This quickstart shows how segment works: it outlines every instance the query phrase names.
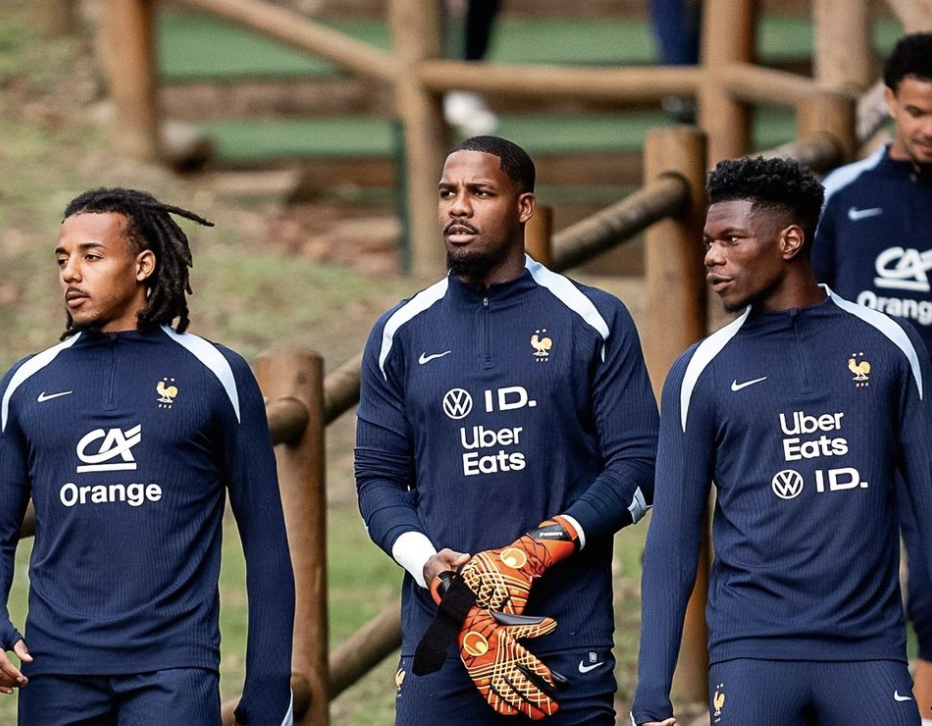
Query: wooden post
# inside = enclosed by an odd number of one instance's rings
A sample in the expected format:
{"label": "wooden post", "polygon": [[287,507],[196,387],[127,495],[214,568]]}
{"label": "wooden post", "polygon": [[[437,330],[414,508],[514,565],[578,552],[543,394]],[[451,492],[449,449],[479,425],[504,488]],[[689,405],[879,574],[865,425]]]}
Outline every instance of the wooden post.
{"label": "wooden post", "polygon": [[257,377],[264,394],[270,400],[290,397],[303,403],[308,409],[308,424],[299,440],[291,445],[281,445],[276,448],[278,472],[296,586],[296,607],[292,670],[300,678],[306,679],[310,690],[310,703],[304,715],[295,712],[295,724],[302,726],[327,726],[329,722],[327,645],[328,639],[326,569],[326,517],[323,388],[323,360],[318,354],[307,352],[280,352],[261,356],[256,365]]}
{"label": "wooden post", "polygon": [[398,116],[403,120],[407,170],[409,224],[414,273],[440,276],[445,268],[445,254],[438,225],[437,210],[437,187],[449,142],[447,129],[442,117],[441,96],[426,90],[420,83],[415,69],[420,61],[440,57],[441,46],[438,3],[419,0],[389,0],[388,9],[394,47],[401,66],[395,86],[395,96]]}
{"label": "wooden post", "polygon": [[537,205],[534,214],[526,226],[525,233],[525,248],[528,255],[548,268],[552,266],[553,258],[552,238],[553,234],[553,208],[545,205]]}
{"label": "wooden post", "polygon": [[712,166],[719,160],[741,156],[749,150],[751,139],[751,111],[747,105],[735,99],[723,86],[719,73],[730,64],[737,62],[750,62],[754,59],[757,14],[755,0],[706,0],[703,15],[702,42],[702,60],[706,73],[700,86],[699,103],[700,126],[708,133],[708,166]]}
{"label": "wooden post", "polygon": [[[705,213],[706,135],[696,127],[681,126],[652,129],[647,135],[645,143],[645,184],[665,173],[677,173],[689,183],[690,203],[681,216],[656,223],[647,230],[645,238],[645,258],[648,307],[648,324],[645,333],[645,356],[655,393],[659,396],[666,375],[672,363],[687,347],[701,338],[706,332],[706,296],[701,242]],[[707,599],[710,556],[707,531],[700,554],[696,582],[686,614],[686,624],[673,689],[686,701],[704,701],[707,696],[707,632],[703,609]]]}
{"label": "wooden post", "polygon": [[31,17],[36,27],[44,38],[56,38],[64,36],[74,31],[77,19],[73,0],[31,0]]}
{"label": "wooden post", "polygon": [[821,86],[834,90],[864,91],[874,79],[874,58],[870,3],[847,0],[813,0],[814,48],[814,76]]}
{"label": "wooden post", "polygon": [[154,12],[153,0],[106,0],[103,15],[103,39],[102,48],[111,96],[115,109],[112,130],[115,149],[120,153],[140,160],[156,160],[159,155],[159,115],[157,99]]}
{"label": "wooden post", "polygon": [[706,138],[703,132],[692,126],[657,127],[649,131],[646,137],[644,150],[645,184],[649,184],[665,173],[675,173],[685,179],[689,186],[690,204],[680,216],[657,222],[647,229],[645,237],[645,260],[648,309],[648,323],[645,335],[645,356],[657,398],[670,365],[687,347],[706,334],[706,294],[701,242],[705,211],[705,162]]}
{"label": "wooden post", "polygon": [[858,148],[858,142],[856,133],[857,111],[857,98],[847,93],[826,91],[805,96],[797,103],[796,110],[797,139],[802,140],[810,139],[820,134],[826,134],[832,138],[837,145],[845,162],[855,158]]}
{"label": "wooden post", "polygon": [[887,5],[891,7],[902,24],[904,34],[910,34],[920,32],[932,32],[932,3],[928,0],[887,0]]}

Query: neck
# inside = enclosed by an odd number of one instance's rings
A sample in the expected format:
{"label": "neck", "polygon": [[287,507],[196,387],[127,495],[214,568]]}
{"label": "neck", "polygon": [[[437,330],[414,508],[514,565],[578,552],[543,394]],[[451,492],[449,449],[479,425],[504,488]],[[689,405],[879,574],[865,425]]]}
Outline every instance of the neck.
{"label": "neck", "polygon": [[760,299],[757,304],[760,309],[768,312],[807,307],[821,303],[827,297],[823,288],[819,287],[808,265],[803,266],[805,267],[785,276],[778,286]]}

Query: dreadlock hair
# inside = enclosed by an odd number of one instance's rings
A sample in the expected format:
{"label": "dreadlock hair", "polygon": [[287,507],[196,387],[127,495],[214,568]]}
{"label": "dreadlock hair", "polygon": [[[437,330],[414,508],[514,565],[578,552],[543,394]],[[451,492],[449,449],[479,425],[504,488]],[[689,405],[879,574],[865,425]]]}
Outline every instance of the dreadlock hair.
{"label": "dreadlock hair", "polygon": [[[184,333],[189,323],[186,295],[192,293],[188,272],[193,260],[187,237],[170,215],[176,215],[206,226],[214,226],[211,222],[190,211],[160,202],[148,192],[121,188],[99,188],[84,192],[72,200],[65,209],[63,219],[82,213],[115,213],[123,215],[127,221],[123,234],[135,253],[150,250],[154,253],[157,263],[154,272],[147,282],[147,305],[137,314],[137,330],[148,332],[162,325],[170,325],[175,318],[180,318],[176,330]],[[75,333],[72,316],[68,313],[64,339]]]}
{"label": "dreadlock hair", "polygon": [[524,149],[510,141],[500,137],[492,136],[475,136],[466,139],[455,146],[449,151],[447,155],[460,151],[477,151],[497,156],[500,160],[500,167],[518,187],[521,193],[534,192],[536,171],[534,163]]}
{"label": "dreadlock hair", "polygon": [[900,83],[906,76],[914,76],[923,81],[932,82],[932,32],[909,34],[899,40],[884,65],[884,82],[894,93],[898,92]]}
{"label": "dreadlock hair", "polygon": [[808,254],[819,219],[824,198],[824,189],[809,169],[790,158],[769,158],[756,157],[721,161],[709,175],[707,189],[710,204],[738,200],[751,201],[753,211],[767,209],[785,213],[795,224],[799,224],[805,234],[804,251]]}

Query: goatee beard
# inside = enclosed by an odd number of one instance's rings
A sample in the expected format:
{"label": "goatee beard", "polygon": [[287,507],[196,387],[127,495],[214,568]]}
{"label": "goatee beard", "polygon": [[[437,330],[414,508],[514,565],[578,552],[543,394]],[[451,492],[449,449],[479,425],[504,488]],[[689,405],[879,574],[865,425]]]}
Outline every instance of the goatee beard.
{"label": "goatee beard", "polygon": [[475,281],[484,279],[494,266],[496,262],[486,254],[455,250],[447,250],[447,267],[451,275],[470,281]]}
{"label": "goatee beard", "polygon": [[498,249],[479,251],[466,249],[452,248],[447,248],[447,267],[451,275],[458,277],[467,282],[480,283],[484,280],[507,260],[509,255],[509,250],[507,246],[503,245]]}

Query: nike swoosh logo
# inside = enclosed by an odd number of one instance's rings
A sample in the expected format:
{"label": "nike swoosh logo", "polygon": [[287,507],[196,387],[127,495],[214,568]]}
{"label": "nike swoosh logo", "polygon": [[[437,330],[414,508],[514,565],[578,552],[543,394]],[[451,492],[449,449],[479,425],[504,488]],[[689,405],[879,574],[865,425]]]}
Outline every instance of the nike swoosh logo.
{"label": "nike swoosh logo", "polygon": [[740,384],[734,379],[731,385],[731,390],[734,392],[740,391],[742,389],[755,384],[763,381],[767,379],[767,376],[747,381]]}
{"label": "nike swoosh logo", "polygon": [[912,701],[913,699],[907,696],[901,696],[896,689],[894,693],[894,698],[896,702]]}
{"label": "nike swoosh logo", "polygon": [[587,666],[585,665],[583,661],[580,661],[578,669],[580,673],[585,674],[602,665],[605,662],[600,662]]}
{"label": "nike swoosh logo", "polygon": [[858,221],[867,218],[880,215],[883,213],[882,208],[876,208],[862,209],[860,210],[854,207],[850,207],[848,211],[848,216],[851,221]]}
{"label": "nike swoosh logo", "polygon": [[74,391],[67,391],[46,395],[44,391],[37,397],[37,402],[41,403],[50,400],[60,397],[72,394]]}
{"label": "nike swoosh logo", "polygon": [[423,365],[435,359],[444,357],[453,351],[448,350],[442,353],[427,355],[424,353],[422,353],[418,360],[419,364]]}

